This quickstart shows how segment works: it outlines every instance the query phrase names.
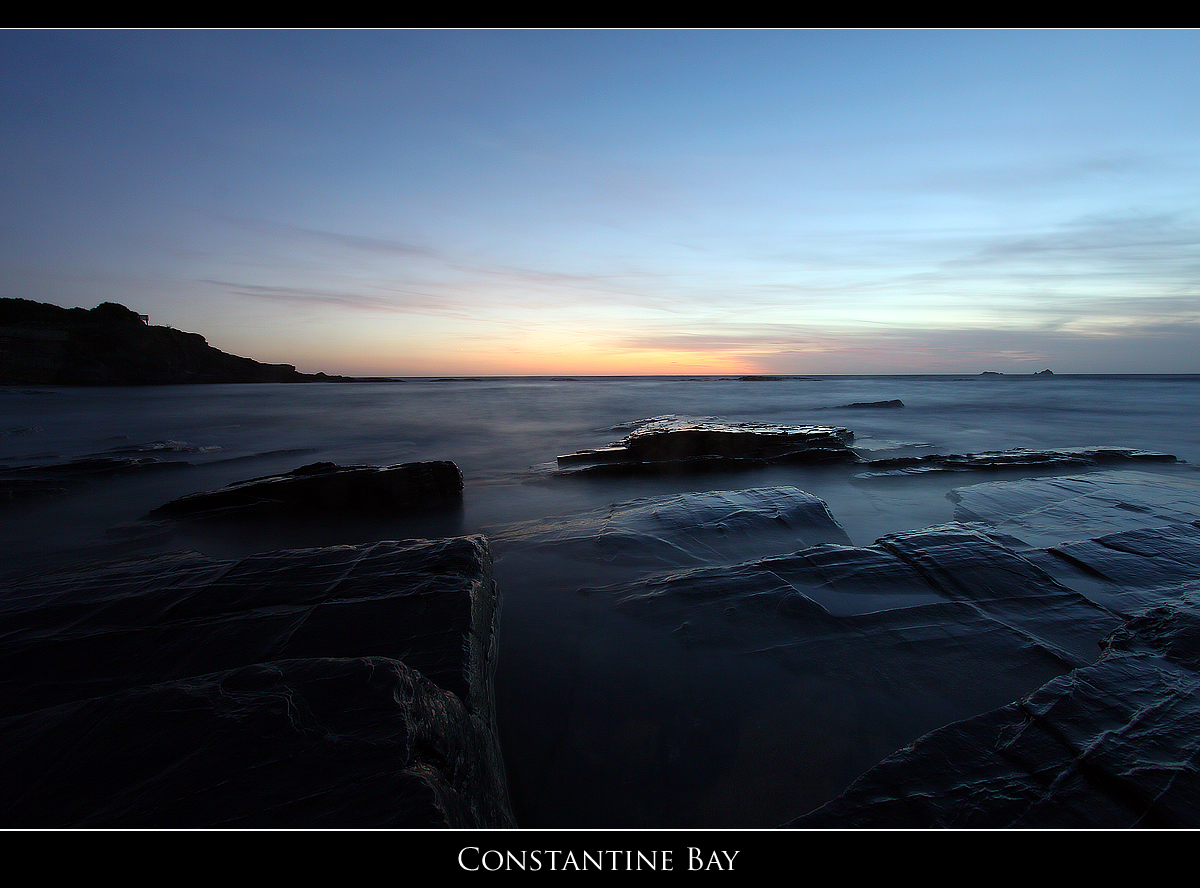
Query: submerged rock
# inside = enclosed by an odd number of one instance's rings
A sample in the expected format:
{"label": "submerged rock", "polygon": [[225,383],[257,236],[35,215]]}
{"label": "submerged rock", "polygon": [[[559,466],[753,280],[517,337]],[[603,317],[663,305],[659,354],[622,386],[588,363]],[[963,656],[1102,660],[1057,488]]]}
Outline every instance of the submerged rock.
{"label": "submerged rock", "polygon": [[339,466],[330,462],[314,463],[281,475],[267,476],[239,482],[218,490],[191,494],[172,501],[151,511],[147,517],[151,519],[239,516],[287,516],[304,512],[328,514],[363,514],[450,504],[460,501],[463,487],[462,471],[451,461],[429,461],[385,466]]}
{"label": "submerged rock", "polygon": [[854,435],[845,428],[822,426],[780,426],[761,424],[665,419],[645,423],[620,441],[606,447],[559,456],[556,460],[565,473],[614,474],[692,472],[789,462],[807,464],[856,462],[858,458],[848,446]]}
{"label": "submerged rock", "polygon": [[0,611],[0,820],[7,827],[255,827],[512,826],[491,701],[498,600],[487,543],[479,537],[279,551],[222,563],[191,552],[32,577],[7,584]]}

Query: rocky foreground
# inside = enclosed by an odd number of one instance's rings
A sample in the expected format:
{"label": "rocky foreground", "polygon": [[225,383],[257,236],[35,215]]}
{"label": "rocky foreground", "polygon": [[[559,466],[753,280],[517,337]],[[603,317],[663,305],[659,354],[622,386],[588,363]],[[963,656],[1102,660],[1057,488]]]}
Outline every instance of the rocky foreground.
{"label": "rocky foreground", "polygon": [[[597,574],[620,551],[625,575],[587,592],[662,634],[662,645],[705,654],[696,663],[743,658],[765,676],[792,686],[794,711],[777,711],[785,690],[744,687],[738,698],[713,702],[684,682],[676,691],[687,702],[664,701],[665,731],[657,743],[673,750],[698,808],[732,771],[763,795],[803,770],[795,800],[856,753],[853,747],[903,731],[889,722],[912,725],[914,742],[863,776],[844,795],[784,825],[795,827],[1193,827],[1200,822],[1200,610],[1200,478],[1119,471],[976,485],[956,490],[958,522],[887,536],[868,547],[848,546],[824,503],[793,487],[696,494],[696,524],[676,532],[687,497],[652,498],[618,505],[589,517],[513,529],[495,543],[533,564],[590,560]],[[769,743],[751,744],[752,732],[764,728],[793,737],[790,754],[772,760]],[[762,537],[791,535],[800,547],[742,561]],[[827,737],[810,749],[801,745],[814,735]]]}
{"label": "rocky foreground", "polygon": [[[791,486],[646,497],[600,510],[498,529],[493,536],[278,551],[225,562],[186,552],[40,575],[9,583],[0,604],[0,823],[9,827],[200,827],[513,826],[491,699],[499,593],[491,576],[493,546],[537,577],[632,619],[683,665],[677,690],[647,714],[621,690],[604,712],[579,712],[582,692],[561,717],[615,738],[605,762],[592,762],[605,779],[631,780],[619,770],[663,749],[663,765],[635,776],[633,789],[702,813],[717,784],[740,780],[748,807],[763,793],[832,777],[819,805],[797,792],[786,827],[1196,827],[1200,814],[1200,479],[1187,469],[1156,473],[1104,466],[1169,456],[1093,447],[1067,455],[1074,474],[969,485],[954,490],[955,521],[853,546],[824,501]],[[164,504],[150,520],[287,519],[289,515],[421,508],[461,497],[461,476],[451,463],[342,468],[320,463]],[[803,460],[806,447],[817,463],[857,464],[841,430],[708,427],[640,434],[576,465],[707,467],[714,460]],[[866,761],[876,764],[850,786],[835,775],[851,744],[885,743],[913,732]],[[734,697],[721,696],[708,678],[733,686],[764,664],[793,691],[742,685]],[[605,638],[590,637],[575,656],[615,657]],[[813,745],[801,750],[771,732],[798,726]],[[968,471],[971,462],[957,457],[945,471]]]}
{"label": "rocky foreground", "polygon": [[491,555],[483,538],[462,538],[271,552],[225,563],[192,552],[107,564],[91,570],[46,574],[9,586],[0,609],[0,786],[0,825],[7,827],[285,828],[290,827],[512,827],[491,694],[499,598],[491,573]]}

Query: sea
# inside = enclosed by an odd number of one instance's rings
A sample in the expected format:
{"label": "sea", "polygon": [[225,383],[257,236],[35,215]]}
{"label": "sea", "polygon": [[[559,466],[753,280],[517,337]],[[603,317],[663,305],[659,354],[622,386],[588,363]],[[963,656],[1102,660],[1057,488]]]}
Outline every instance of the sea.
{"label": "sea", "polygon": [[[903,711],[877,692],[830,706],[775,664],[752,663],[744,652],[692,650],[610,606],[610,599],[579,591],[612,577],[587,577],[587,564],[535,569],[505,548],[517,528],[529,528],[649,497],[778,486],[796,487],[823,499],[854,545],[867,546],[884,535],[953,521],[952,489],[974,483],[1055,474],[1049,470],[909,474],[870,479],[856,465],[763,467],[729,472],[645,477],[562,476],[555,457],[616,442],[648,420],[667,418],[846,427],[863,458],[1105,446],[1172,453],[1180,462],[1139,465],[1139,471],[1192,474],[1200,464],[1200,375],[981,374],[977,375],[411,378],[338,383],[122,387],[8,387],[0,389],[0,470],[53,465],[98,455],[160,460],[158,467],[71,484],[63,496],[0,503],[0,579],[181,548],[225,559],[275,549],[481,533],[494,541],[495,574],[502,598],[496,683],[497,718],[517,823],[530,828],[764,828],[778,825],[833,798],[876,761],[940,724],[972,713],[939,710],[936,699],[922,712]],[[386,465],[423,460],[452,460],[465,476],[462,508],[412,515],[223,532],[211,526],[155,534],[142,519],[151,509],[179,496],[322,461],[348,465]],[[899,400],[903,407],[850,406]]]}

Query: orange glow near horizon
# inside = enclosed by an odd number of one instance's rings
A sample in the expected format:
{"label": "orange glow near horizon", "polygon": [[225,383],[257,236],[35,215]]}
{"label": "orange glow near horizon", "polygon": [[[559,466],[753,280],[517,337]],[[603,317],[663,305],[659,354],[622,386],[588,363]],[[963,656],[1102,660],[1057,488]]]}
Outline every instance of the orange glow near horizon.
{"label": "orange glow near horizon", "polygon": [[359,351],[350,354],[328,352],[308,356],[298,368],[306,372],[324,372],[331,375],[419,377],[434,376],[543,376],[566,375],[597,376],[655,375],[713,375],[754,373],[755,369],[740,356],[699,352],[631,350],[621,351],[589,347],[572,350],[553,349],[522,351],[508,350],[486,353],[464,349],[434,353],[399,355],[395,353],[374,355]]}
{"label": "orange glow near horizon", "polygon": [[297,335],[284,342],[231,337],[209,344],[262,362],[294,364],[301,372],[360,377],[619,376],[857,375],[862,374],[977,373],[987,370],[1014,372],[1040,370],[1053,364],[1050,354],[1033,349],[973,348],[921,336],[899,341],[889,336],[877,336],[867,341],[841,330],[800,342],[766,343],[749,339],[740,347],[634,347],[604,336],[588,342],[576,335],[483,336],[476,329],[457,337],[443,330],[399,333],[381,326],[366,331],[329,324],[319,344]]}

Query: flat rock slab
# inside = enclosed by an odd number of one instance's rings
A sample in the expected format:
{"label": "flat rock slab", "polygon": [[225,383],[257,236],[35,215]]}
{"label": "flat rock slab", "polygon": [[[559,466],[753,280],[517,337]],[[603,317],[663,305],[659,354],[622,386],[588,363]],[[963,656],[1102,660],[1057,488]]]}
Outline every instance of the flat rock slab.
{"label": "flat rock slab", "polygon": [[1095,576],[1101,577],[1121,588],[1133,590],[1171,589],[1185,582],[1200,581],[1200,527],[1196,523],[1148,529],[1139,529],[1111,534],[1092,540],[1068,542],[1052,548],[1051,552],[1069,560]]}
{"label": "flat rock slab", "polygon": [[557,461],[562,473],[611,474],[648,474],[668,472],[694,472],[789,462],[808,464],[857,462],[857,457],[848,446],[854,435],[845,428],[826,426],[786,426],[672,418],[649,421],[636,428],[623,439],[606,447],[559,456]]}
{"label": "flat rock slab", "polygon": [[893,457],[870,460],[866,464],[871,470],[855,476],[861,480],[917,474],[952,472],[1013,470],[1025,471],[1036,470],[1085,469],[1100,466],[1134,463],[1173,463],[1177,461],[1175,456],[1158,452],[1116,447],[1085,447],[1048,450],[1016,449],[963,454],[933,454],[916,457]]}
{"label": "flat rock slab", "polygon": [[1049,547],[1068,540],[1083,540],[1138,528],[1151,528],[1200,520],[1200,478],[1194,470],[1166,473],[1121,470],[1068,476],[985,483],[957,488],[948,495],[956,503],[954,516],[957,521],[982,523],[1035,547]]}
{"label": "flat rock slab", "polygon": [[285,517],[301,513],[332,515],[359,515],[365,513],[382,513],[456,503],[461,500],[463,481],[461,470],[451,461],[429,461],[386,466],[341,466],[328,462],[314,463],[281,475],[267,476],[239,482],[218,490],[192,494],[172,501],[152,511],[147,517],[151,519],[244,516],[270,516]]}
{"label": "flat rock slab", "polygon": [[1200,592],[1193,583],[1173,605],[1152,609],[1132,619],[1107,639],[1105,654],[1097,663],[1057,678],[1018,702],[932,732],[869,771],[838,799],[786,825],[807,828],[1195,828],[1200,818]]}
{"label": "flat rock slab", "polygon": [[777,661],[793,671],[839,674],[874,687],[961,700],[964,715],[1000,688],[1035,687],[1051,676],[1094,661],[1099,652],[1097,640],[1119,625],[1119,619],[988,535],[957,524],[887,536],[871,547],[822,545],[756,561],[651,575],[630,584],[600,589],[595,593],[613,597],[617,607],[672,631],[689,644],[741,650]]}
{"label": "flat rock slab", "polygon": [[[0,822],[7,826],[260,826],[511,825],[492,703],[497,597],[486,541],[476,537],[281,551],[225,562],[185,553],[28,578],[10,583],[0,604],[0,776]],[[393,796],[383,788],[402,785],[413,793]],[[373,788],[359,798],[355,786]]]}
{"label": "flat rock slab", "polygon": [[1115,613],[1130,616],[1151,607],[1176,603],[1181,589],[1200,581],[1200,521],[1190,524],[1169,525],[1152,528],[1141,528],[1110,534],[1090,540],[1069,541],[1050,548],[1043,560],[1063,582],[1079,590],[1088,597]]}
{"label": "flat rock slab", "polygon": [[581,585],[595,580],[595,565],[608,565],[634,573],[669,567],[694,567],[720,561],[733,561],[773,551],[798,549],[821,543],[850,543],[848,536],[821,499],[795,487],[770,487],[646,497],[564,517],[542,519],[499,528],[488,536],[498,550],[555,556],[590,566],[577,575]]}

